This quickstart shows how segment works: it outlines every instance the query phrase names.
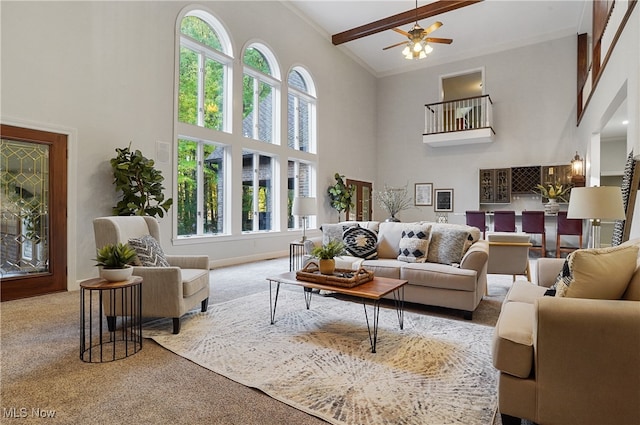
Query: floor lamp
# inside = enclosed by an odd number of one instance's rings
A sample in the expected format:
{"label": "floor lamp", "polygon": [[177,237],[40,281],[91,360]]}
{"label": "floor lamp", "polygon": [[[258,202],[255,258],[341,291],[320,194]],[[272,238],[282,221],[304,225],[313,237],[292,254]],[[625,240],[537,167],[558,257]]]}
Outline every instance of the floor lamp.
{"label": "floor lamp", "polygon": [[600,220],[622,220],[626,218],[622,199],[621,189],[617,187],[601,186],[603,187],[575,187],[571,189],[569,204],[567,214],[567,218],[578,219],[587,219],[591,220],[591,235],[589,248],[600,248]]}
{"label": "floor lamp", "polygon": [[303,221],[303,233],[301,241],[303,243],[306,239],[306,234],[307,220],[309,216],[313,216],[317,214],[317,202],[315,197],[294,197],[292,208],[292,215],[302,217]]}

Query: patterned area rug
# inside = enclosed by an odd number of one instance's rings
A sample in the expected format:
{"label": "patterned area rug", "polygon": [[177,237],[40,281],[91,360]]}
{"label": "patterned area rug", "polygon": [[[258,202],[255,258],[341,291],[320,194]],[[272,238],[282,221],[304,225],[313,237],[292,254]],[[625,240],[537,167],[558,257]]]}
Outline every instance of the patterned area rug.
{"label": "patterned area rug", "polygon": [[[405,312],[404,330],[400,330],[395,310],[383,307],[380,311],[377,353],[372,353],[362,304],[314,294],[310,310],[306,310],[301,288],[289,289],[281,288],[274,325],[269,325],[269,291],[210,306],[207,313],[195,312],[184,318],[181,333],[173,336],[165,319],[144,324],[144,335],[170,350],[208,369],[247,386],[256,388],[289,405],[334,424],[447,424],[484,425],[493,423],[497,402],[497,375],[492,365],[490,351],[493,328],[467,322]],[[368,312],[371,320],[372,307],[368,306]]]}

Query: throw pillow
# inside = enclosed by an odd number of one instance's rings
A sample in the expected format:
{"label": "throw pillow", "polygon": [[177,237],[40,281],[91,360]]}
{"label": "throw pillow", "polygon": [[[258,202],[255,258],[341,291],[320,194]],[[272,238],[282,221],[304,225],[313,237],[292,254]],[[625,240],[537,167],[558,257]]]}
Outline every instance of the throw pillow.
{"label": "throw pillow", "polygon": [[142,266],[151,267],[171,267],[164,254],[164,253],[157,240],[150,235],[146,235],[139,238],[132,238],[128,240],[128,244],[136,251],[138,259]]}
{"label": "throw pillow", "polygon": [[400,261],[415,263],[421,263],[426,262],[431,234],[431,225],[421,225],[413,226],[402,230],[402,237],[399,244],[399,251],[397,259]]}
{"label": "throw pillow", "polygon": [[353,227],[358,227],[358,224],[354,223],[346,224],[340,223],[335,224],[323,224],[320,229],[322,232],[322,244],[325,245],[334,240],[339,240],[337,241],[343,242],[343,234],[346,229]]}
{"label": "throw pillow", "polygon": [[451,265],[460,263],[464,254],[470,245],[469,242],[474,238],[467,229],[455,227],[444,227],[438,228],[434,227],[432,230],[431,239],[428,250],[427,261],[430,262]]}
{"label": "throw pillow", "polygon": [[373,231],[365,228],[357,227],[348,227],[343,234],[343,243],[344,241],[346,251],[353,256],[366,259],[373,259],[377,258],[377,234]]}
{"label": "throw pillow", "polygon": [[557,280],[557,289],[556,296],[563,297],[601,299],[620,299],[624,293],[635,270],[639,247],[631,245],[596,249],[582,249],[572,252],[567,258],[566,265],[569,271],[563,270],[561,279]]}

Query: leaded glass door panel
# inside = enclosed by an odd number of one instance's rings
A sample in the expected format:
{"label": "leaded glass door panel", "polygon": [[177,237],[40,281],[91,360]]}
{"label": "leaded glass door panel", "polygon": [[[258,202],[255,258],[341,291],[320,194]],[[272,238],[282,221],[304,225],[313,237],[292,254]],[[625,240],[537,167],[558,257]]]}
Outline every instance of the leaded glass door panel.
{"label": "leaded glass door panel", "polygon": [[3,125],[0,143],[0,273],[2,279],[2,301],[66,289],[66,136],[58,134]]}

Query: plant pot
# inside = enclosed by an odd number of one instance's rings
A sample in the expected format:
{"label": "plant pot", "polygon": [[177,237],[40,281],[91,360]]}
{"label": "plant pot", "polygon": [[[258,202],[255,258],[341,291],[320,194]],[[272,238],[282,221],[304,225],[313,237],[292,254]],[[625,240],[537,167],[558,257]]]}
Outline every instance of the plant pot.
{"label": "plant pot", "polygon": [[391,215],[389,218],[385,219],[385,222],[399,222],[402,220],[399,220],[399,219],[394,216],[396,215]]}
{"label": "plant pot", "polygon": [[108,281],[113,282],[118,282],[125,281],[132,276],[133,272],[133,266],[126,266],[125,268],[119,269],[110,269],[100,268],[100,277]]}
{"label": "plant pot", "polygon": [[556,199],[549,199],[548,203],[545,204],[545,213],[550,214],[556,214],[558,213],[560,209],[560,205],[558,204]]}
{"label": "plant pot", "polygon": [[319,262],[319,269],[321,274],[330,275],[334,274],[335,268],[335,259],[320,259]]}

